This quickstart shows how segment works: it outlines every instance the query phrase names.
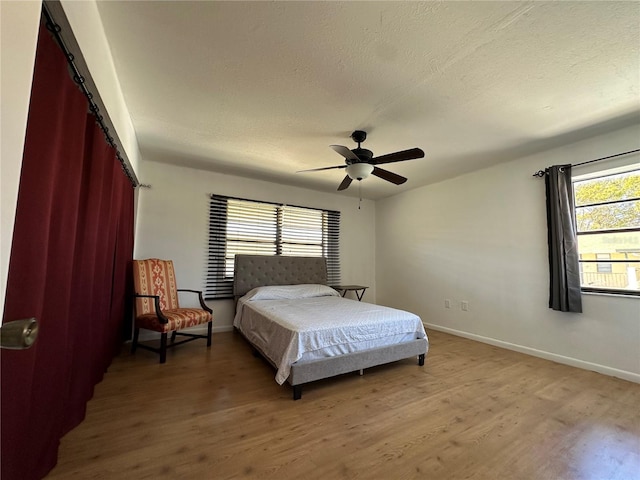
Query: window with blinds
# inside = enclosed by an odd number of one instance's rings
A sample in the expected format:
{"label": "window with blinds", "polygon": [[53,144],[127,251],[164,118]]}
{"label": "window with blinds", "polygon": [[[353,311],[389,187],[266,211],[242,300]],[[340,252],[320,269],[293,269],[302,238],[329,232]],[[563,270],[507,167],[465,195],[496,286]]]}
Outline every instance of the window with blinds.
{"label": "window with blinds", "polygon": [[263,202],[216,195],[211,195],[209,221],[208,267],[205,285],[205,298],[210,299],[232,298],[234,259],[236,254],[278,255],[295,256],[314,256],[327,258],[328,284],[340,284],[339,239],[340,212]]}

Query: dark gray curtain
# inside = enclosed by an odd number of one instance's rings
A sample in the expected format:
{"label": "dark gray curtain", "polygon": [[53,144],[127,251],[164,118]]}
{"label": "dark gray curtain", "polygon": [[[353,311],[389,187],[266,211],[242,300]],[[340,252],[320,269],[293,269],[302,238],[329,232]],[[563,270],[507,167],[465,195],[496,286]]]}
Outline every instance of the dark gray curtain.
{"label": "dark gray curtain", "polygon": [[545,179],[546,189],[550,280],[550,290],[549,307],[554,310],[566,312],[582,312],[580,278],[573,191],[571,179],[571,165],[557,165],[547,168]]}

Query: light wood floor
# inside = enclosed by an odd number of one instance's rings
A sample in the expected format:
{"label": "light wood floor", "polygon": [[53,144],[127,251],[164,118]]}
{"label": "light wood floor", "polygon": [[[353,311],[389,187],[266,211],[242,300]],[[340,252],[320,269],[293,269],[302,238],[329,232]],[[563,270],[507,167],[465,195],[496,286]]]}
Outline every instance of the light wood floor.
{"label": "light wood floor", "polygon": [[89,403],[86,420],[62,440],[58,464],[48,479],[217,479],[248,478],[271,479],[468,479],[630,480],[640,478],[640,385],[554,363],[430,330],[431,348],[424,368],[411,359],[367,370],[363,377],[351,374],[305,386],[302,400],[293,402],[291,388],[274,383],[274,369],[253,354],[240,335],[229,333],[214,334],[214,344],[210,350],[200,341],[180,346],[168,354],[167,364],[160,366],[151,352],[138,351],[133,358],[127,354],[117,357]]}

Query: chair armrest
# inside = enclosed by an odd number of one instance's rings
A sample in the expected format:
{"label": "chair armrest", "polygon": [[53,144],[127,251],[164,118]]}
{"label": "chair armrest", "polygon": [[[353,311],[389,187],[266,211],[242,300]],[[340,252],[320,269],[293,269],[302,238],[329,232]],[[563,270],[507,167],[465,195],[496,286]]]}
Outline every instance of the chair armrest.
{"label": "chair armrest", "polygon": [[202,291],[198,290],[184,289],[177,289],[178,292],[186,292],[197,293],[199,297],[199,301],[202,308],[204,310],[211,314],[213,313],[212,309],[205,304],[202,294]]}
{"label": "chair armrest", "polygon": [[168,318],[164,316],[161,310],[160,305],[160,296],[156,295],[151,295],[139,294],[135,293],[133,297],[142,298],[154,298],[154,304],[156,312],[156,315],[161,323],[164,324],[168,323]]}

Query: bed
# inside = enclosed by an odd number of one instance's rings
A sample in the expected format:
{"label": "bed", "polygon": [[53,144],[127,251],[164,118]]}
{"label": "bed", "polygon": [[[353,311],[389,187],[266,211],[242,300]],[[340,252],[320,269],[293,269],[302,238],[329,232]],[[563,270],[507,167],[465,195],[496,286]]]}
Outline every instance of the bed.
{"label": "bed", "polygon": [[428,339],[420,318],[414,314],[404,311],[343,298],[328,285],[325,258],[251,255],[236,255],[233,292],[237,302],[234,326],[256,350],[276,368],[276,381],[280,384],[287,382],[293,387],[293,397],[295,401],[302,397],[302,386],[306,383],[346,373],[361,371],[367,368],[416,356],[421,367],[428,349]]}

